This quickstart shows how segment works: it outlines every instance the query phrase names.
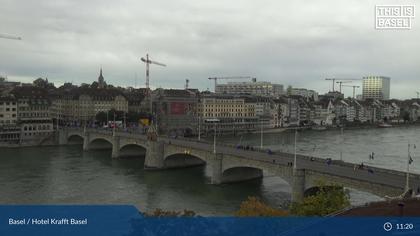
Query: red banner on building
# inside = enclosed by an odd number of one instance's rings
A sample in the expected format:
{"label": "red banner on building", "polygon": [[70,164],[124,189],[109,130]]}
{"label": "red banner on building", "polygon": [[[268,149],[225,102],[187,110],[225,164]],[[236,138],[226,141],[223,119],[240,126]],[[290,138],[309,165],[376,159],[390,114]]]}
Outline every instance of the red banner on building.
{"label": "red banner on building", "polygon": [[182,115],[186,114],[188,104],[184,102],[172,102],[170,106],[170,110],[172,115]]}

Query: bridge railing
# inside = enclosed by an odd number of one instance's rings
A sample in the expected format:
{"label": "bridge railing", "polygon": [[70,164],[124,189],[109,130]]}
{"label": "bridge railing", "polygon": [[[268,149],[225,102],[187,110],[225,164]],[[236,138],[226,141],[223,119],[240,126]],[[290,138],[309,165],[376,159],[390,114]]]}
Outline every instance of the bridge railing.
{"label": "bridge railing", "polygon": [[[250,159],[267,162],[272,162],[272,159],[267,159],[270,157],[282,158],[283,157],[289,158],[293,158],[295,154],[291,153],[281,152],[277,151],[269,153],[267,149],[254,148],[252,149],[246,149],[240,148],[239,150],[235,144],[218,143],[217,147],[228,147],[236,150],[247,151],[255,153],[264,154],[264,156],[257,155],[255,156],[244,156],[244,158]],[[297,154],[298,160],[303,160],[310,161],[318,163],[322,163],[326,165],[339,166],[351,168],[358,168],[360,165],[356,163],[350,163],[335,159],[330,159],[330,160],[323,158],[312,156]],[[405,176],[407,174],[402,171],[388,169],[366,165],[364,162],[364,169],[368,170],[369,169],[375,173],[384,173],[401,176]],[[411,172],[411,176],[420,180],[420,175]],[[183,138],[179,140],[197,142],[197,139],[191,139]],[[202,141],[200,142],[210,145],[213,143],[206,141]],[[185,148],[188,148],[187,144]]]}
{"label": "bridge railing", "polygon": [[[249,149],[238,148],[238,146],[233,144],[219,142],[217,145],[219,147],[226,147],[231,148],[236,150],[247,151],[266,155],[257,157],[251,156],[243,157],[261,161],[271,161],[264,157],[266,157],[275,157],[280,158],[282,157],[293,158],[295,154],[289,153],[276,151],[271,153],[266,149],[255,148]],[[142,140],[146,140],[147,136],[141,132],[130,131],[126,131],[122,129],[117,129],[116,134],[121,137],[134,138],[138,138]],[[405,177],[406,173],[402,171],[388,169],[377,167],[372,166],[364,164],[364,167],[370,169],[375,173],[376,172],[386,173]],[[184,138],[186,137],[173,138],[160,136],[166,140],[175,140],[212,145],[212,142],[205,140],[198,140],[194,138]],[[297,158],[302,160],[303,159],[319,163],[323,163],[328,164],[328,159],[317,157],[297,154]],[[357,168],[360,164],[346,162],[338,160],[331,160],[330,165],[337,165],[352,168]],[[113,135],[113,129],[94,128],[87,128],[86,131],[89,132],[102,133],[100,134]],[[75,130],[83,133],[85,129],[81,128],[67,128],[67,130]],[[420,174],[411,173],[410,176],[420,179]],[[185,146],[187,149],[189,146],[188,144],[184,144],[178,143],[178,145]]]}

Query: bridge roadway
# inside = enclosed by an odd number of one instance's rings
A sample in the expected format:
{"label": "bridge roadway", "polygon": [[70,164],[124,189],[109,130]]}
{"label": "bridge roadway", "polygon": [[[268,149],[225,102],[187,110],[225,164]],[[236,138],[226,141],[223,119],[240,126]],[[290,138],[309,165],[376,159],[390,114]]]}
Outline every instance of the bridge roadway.
{"label": "bridge roadway", "polygon": [[[234,146],[218,143],[216,156],[213,152],[213,143],[182,138],[177,139],[160,136],[157,141],[149,141],[145,135],[125,132],[116,132],[114,136],[112,131],[96,130],[89,129],[85,131],[81,130],[61,130],[59,136],[60,144],[66,144],[70,137],[75,135],[84,138],[84,150],[89,150],[90,143],[97,139],[106,140],[112,144],[113,149],[112,153],[113,157],[119,157],[121,149],[127,145],[137,145],[146,149],[145,169],[162,169],[186,167],[201,164],[210,164],[212,176],[212,183],[217,184],[241,181],[263,177],[263,170],[276,175],[287,181],[292,188],[292,198],[295,202],[303,199],[305,191],[318,185],[320,181],[329,184],[338,184],[363,191],[369,192],[382,197],[400,195],[404,190],[406,179],[406,172],[366,166],[362,169],[355,168],[355,164],[334,160],[329,165],[325,159],[320,158],[297,155],[296,170],[291,165],[294,159],[294,155],[289,153],[274,153],[270,154],[266,152],[238,149]],[[410,188],[416,191],[420,188],[420,174],[410,174]]]}

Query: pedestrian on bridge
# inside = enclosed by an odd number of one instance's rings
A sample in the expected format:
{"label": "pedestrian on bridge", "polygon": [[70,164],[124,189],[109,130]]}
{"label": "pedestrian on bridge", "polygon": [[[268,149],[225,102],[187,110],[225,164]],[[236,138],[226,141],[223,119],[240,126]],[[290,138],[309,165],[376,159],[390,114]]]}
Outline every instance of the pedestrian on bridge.
{"label": "pedestrian on bridge", "polygon": [[370,161],[371,160],[374,160],[374,156],[375,154],[373,151],[369,156]]}
{"label": "pedestrian on bridge", "polygon": [[327,158],[327,165],[330,165],[332,163],[332,159],[331,158]]}

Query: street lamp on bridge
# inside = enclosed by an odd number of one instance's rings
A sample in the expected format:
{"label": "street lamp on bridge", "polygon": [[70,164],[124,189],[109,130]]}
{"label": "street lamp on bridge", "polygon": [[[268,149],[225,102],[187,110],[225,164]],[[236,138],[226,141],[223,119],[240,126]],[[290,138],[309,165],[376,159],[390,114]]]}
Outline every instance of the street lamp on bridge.
{"label": "street lamp on bridge", "polygon": [[217,129],[217,124],[220,120],[216,118],[211,118],[213,119],[206,119],[205,122],[207,123],[211,123],[209,124],[213,123],[214,124],[213,145],[213,153],[216,154],[216,145],[217,141],[216,143]]}

